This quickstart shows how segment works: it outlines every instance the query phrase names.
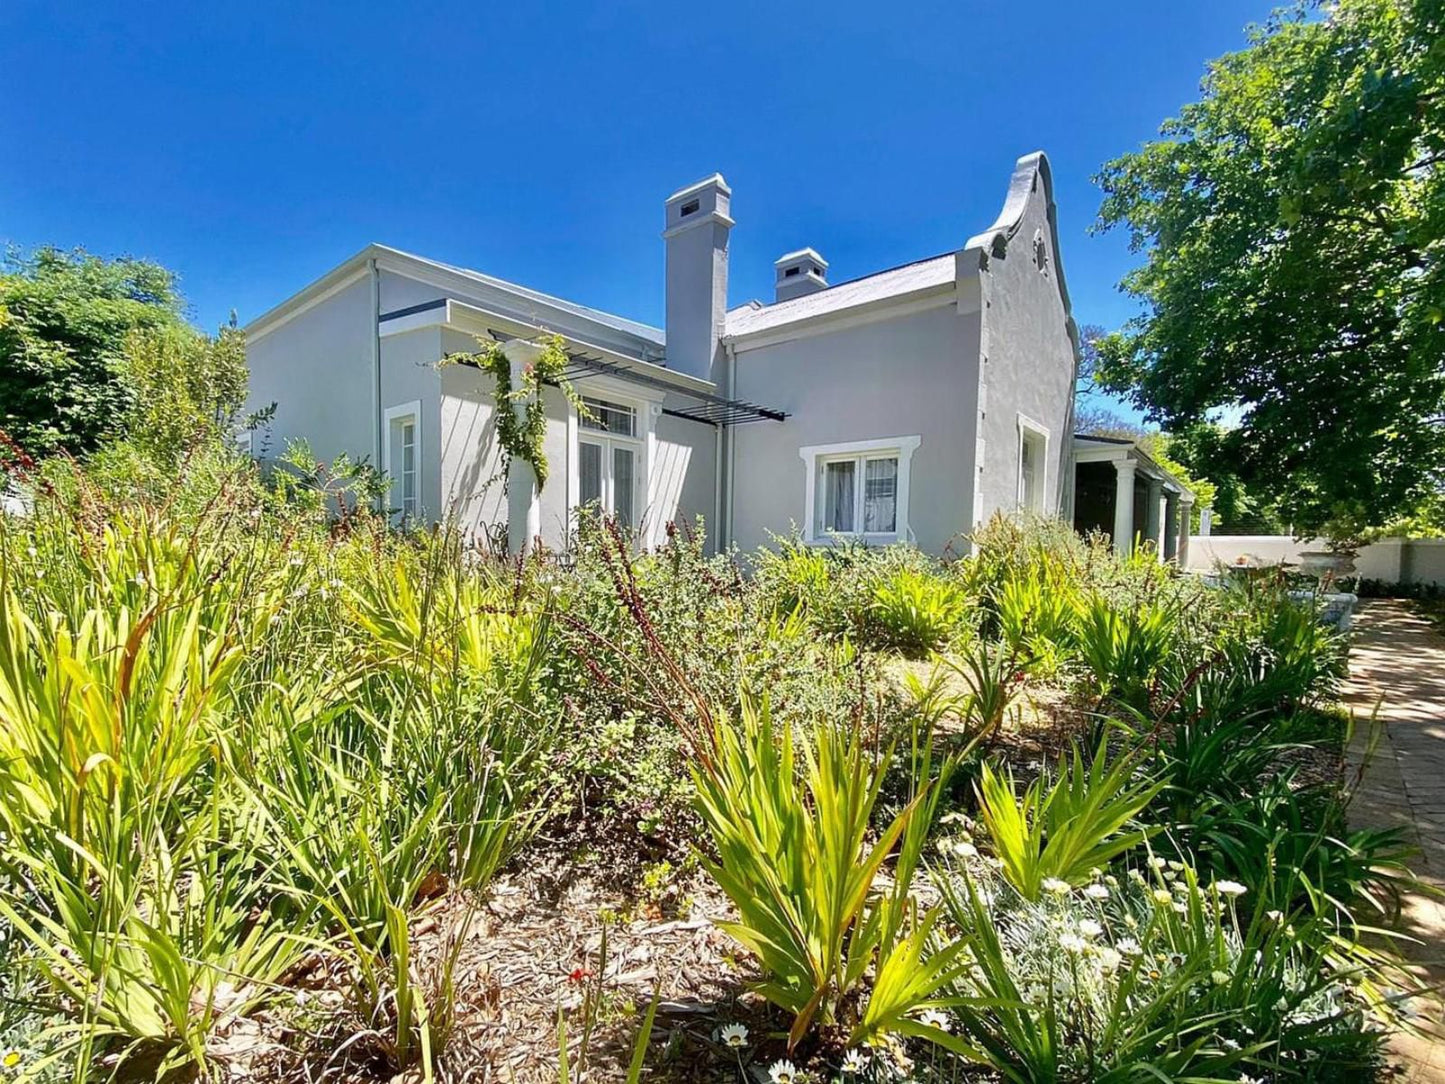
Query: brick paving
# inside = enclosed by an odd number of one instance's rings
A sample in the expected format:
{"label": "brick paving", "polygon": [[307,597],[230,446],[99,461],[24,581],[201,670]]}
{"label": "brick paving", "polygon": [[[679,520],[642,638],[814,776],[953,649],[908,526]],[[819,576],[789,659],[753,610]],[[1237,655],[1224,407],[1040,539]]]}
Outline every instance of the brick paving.
{"label": "brick paving", "polygon": [[[1350,757],[1355,771],[1363,769],[1350,812],[1354,827],[1401,825],[1418,853],[1412,866],[1423,881],[1445,889],[1445,638],[1400,601],[1370,600],[1360,603],[1345,700],[1358,722]],[[1425,894],[1411,894],[1404,902],[1400,928],[1415,941],[1402,947],[1420,984],[1445,989],[1445,904]],[[1399,1035],[1391,1043],[1404,1080],[1414,1084],[1445,1084],[1445,1022],[1439,1002],[1422,1001],[1421,1036]],[[1365,756],[1370,741],[1375,741],[1373,756]],[[1367,725],[1373,715],[1381,726]]]}

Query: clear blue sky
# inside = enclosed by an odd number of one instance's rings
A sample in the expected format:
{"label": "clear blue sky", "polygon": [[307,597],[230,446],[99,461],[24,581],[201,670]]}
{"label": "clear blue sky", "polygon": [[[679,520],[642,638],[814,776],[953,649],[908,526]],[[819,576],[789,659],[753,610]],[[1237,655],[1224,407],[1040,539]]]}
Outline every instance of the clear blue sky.
{"label": "clear blue sky", "polygon": [[1089,179],[1105,159],[1138,146],[1196,92],[1206,60],[1243,44],[1245,25],[1268,14],[1270,0],[1036,2],[647,4],[92,3],[2,0],[0,13],[0,240],[150,257],[177,271],[197,323],[214,328],[234,306],[244,323],[373,240],[477,269],[656,325],[663,321],[661,205],[669,191],[718,169],[734,187],[731,303],[771,295],[773,259],[804,244],[821,250],[835,282],[954,248],[994,220],[1015,158],[1040,147],[1053,159],[1065,264],[1079,322],[1117,326],[1132,310],[1115,285],[1133,261],[1122,236],[1088,237],[1100,197]]}

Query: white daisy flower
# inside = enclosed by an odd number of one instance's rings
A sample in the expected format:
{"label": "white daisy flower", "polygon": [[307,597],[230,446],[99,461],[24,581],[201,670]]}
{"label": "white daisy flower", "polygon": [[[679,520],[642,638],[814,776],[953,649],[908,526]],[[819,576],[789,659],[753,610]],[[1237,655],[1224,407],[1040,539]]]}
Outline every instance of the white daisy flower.
{"label": "white daisy flower", "polygon": [[1091,899],[1102,900],[1109,898],[1110,894],[1110,889],[1105,883],[1094,883],[1083,889],[1083,895]]}
{"label": "white daisy flower", "polygon": [[920,1014],[918,1021],[926,1026],[934,1028],[940,1031],[947,1032],[951,1031],[951,1021],[945,1014],[935,1009],[929,1009]]}
{"label": "white daisy flower", "polygon": [[748,1029],[744,1025],[735,1023],[724,1026],[721,1030],[720,1036],[723,1043],[730,1048],[737,1049],[745,1045],[748,1037]]}
{"label": "white daisy flower", "polygon": [[1087,947],[1087,943],[1083,937],[1072,933],[1065,933],[1059,939],[1059,944],[1065,951],[1075,955],[1083,953]]}
{"label": "white daisy flower", "polygon": [[797,1068],[790,1060],[780,1059],[772,1064],[769,1069],[769,1078],[772,1084],[795,1084],[799,1079],[799,1074]]}
{"label": "white daisy flower", "polygon": [[1041,886],[1044,890],[1055,895],[1067,895],[1071,890],[1071,886],[1068,882],[1058,878],[1050,877],[1042,881]]}
{"label": "white daisy flower", "polygon": [[1214,883],[1214,888],[1223,895],[1234,897],[1241,896],[1247,892],[1246,886],[1238,882],[1230,880],[1222,880]]}
{"label": "white daisy flower", "polygon": [[1139,955],[1142,950],[1138,942],[1132,938],[1124,938],[1117,943],[1117,950],[1125,956],[1134,956]]}
{"label": "white daisy flower", "polygon": [[1091,939],[1099,937],[1103,932],[1103,926],[1098,922],[1091,919],[1083,919],[1077,924],[1078,932],[1083,936]]}
{"label": "white daisy flower", "polygon": [[853,1048],[846,1051],[841,1066],[841,1072],[850,1075],[862,1075],[867,1071],[868,1065],[867,1056],[857,1048]]}

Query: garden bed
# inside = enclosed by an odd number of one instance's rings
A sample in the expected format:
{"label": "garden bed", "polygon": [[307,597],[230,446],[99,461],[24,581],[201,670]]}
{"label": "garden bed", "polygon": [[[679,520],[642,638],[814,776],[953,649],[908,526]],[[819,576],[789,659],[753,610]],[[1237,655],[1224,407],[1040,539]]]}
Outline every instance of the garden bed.
{"label": "garden bed", "polygon": [[18,1074],[274,1080],[739,1081],[1094,1079],[1144,1073],[1212,1079],[1369,1079],[1400,994],[1391,956],[1364,953],[1355,919],[1409,878],[1395,836],[1346,831],[1335,696],[1345,643],[1287,588],[1263,579],[1219,590],[1051,524],[992,524],[965,559],[941,564],[909,548],[802,547],[719,557],[682,529],[656,554],[636,554],[617,525],[584,518],[573,554],[506,563],[478,557],[449,532],[399,533],[359,510],[336,522],[322,493],[266,487],[249,466],[218,457],[148,491],[52,466],[26,519],[4,521],[0,808],[0,1021]]}

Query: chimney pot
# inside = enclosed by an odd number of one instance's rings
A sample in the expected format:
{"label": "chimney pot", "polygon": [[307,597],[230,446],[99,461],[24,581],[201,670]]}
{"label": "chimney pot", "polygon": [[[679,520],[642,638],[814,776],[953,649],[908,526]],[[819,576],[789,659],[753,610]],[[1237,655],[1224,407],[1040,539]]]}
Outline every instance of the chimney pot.
{"label": "chimney pot", "polygon": [[783,255],[775,263],[776,278],[775,287],[775,303],[811,294],[828,287],[826,276],[828,264],[817,251],[810,247]]}

